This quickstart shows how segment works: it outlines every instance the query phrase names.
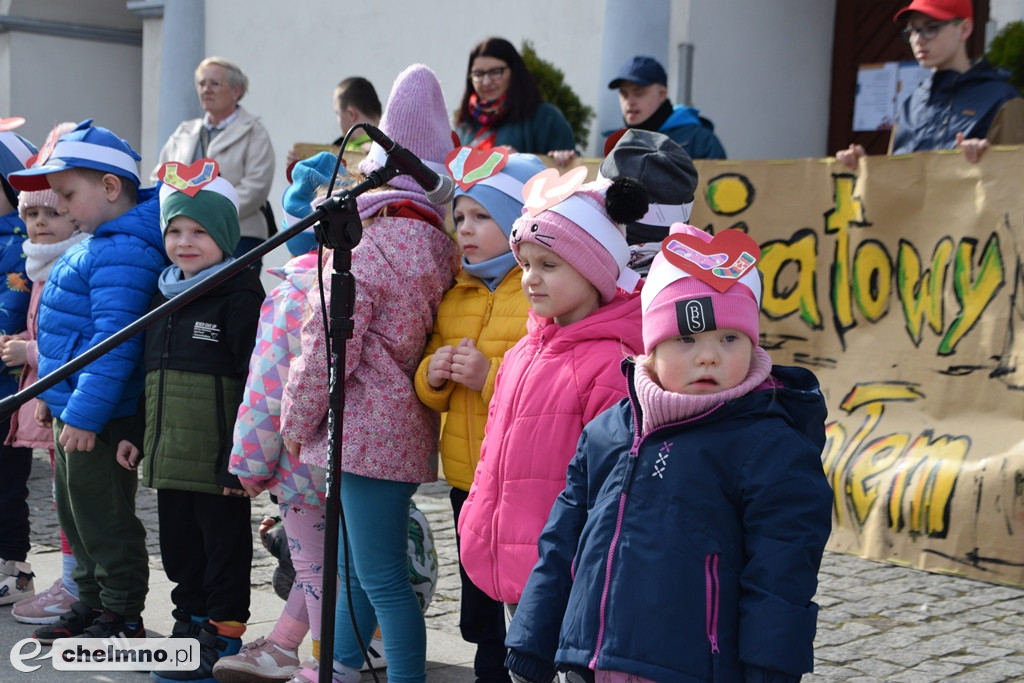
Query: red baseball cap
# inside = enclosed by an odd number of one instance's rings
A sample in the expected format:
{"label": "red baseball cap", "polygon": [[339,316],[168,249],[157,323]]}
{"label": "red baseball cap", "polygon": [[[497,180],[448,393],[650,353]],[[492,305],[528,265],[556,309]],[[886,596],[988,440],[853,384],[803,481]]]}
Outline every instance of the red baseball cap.
{"label": "red baseball cap", "polygon": [[973,8],[971,0],[913,0],[908,6],[902,9],[894,16],[893,21],[898,23],[907,12],[919,12],[939,21],[947,21],[953,19],[973,19]]}

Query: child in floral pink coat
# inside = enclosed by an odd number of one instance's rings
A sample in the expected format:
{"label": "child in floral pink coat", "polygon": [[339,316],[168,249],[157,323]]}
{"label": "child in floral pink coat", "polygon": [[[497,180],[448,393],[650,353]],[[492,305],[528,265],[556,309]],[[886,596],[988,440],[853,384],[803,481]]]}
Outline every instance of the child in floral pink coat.
{"label": "child in floral pink coat", "polygon": [[[445,291],[452,285],[459,266],[456,245],[443,228],[445,207],[430,204],[416,181],[402,174],[379,191],[358,196],[358,210],[364,224],[361,242],[353,249],[351,270],[355,283],[352,336],[347,343],[345,367],[337,369],[339,379],[345,382],[343,438],[338,454],[341,459],[341,504],[347,525],[348,549],[339,542],[339,567],[350,583],[359,640],[354,633],[347,600],[338,599],[335,627],[334,680],[343,683],[357,682],[363,657],[358,642],[368,643],[378,620],[388,655],[388,678],[394,681],[425,681],[426,632],[423,614],[409,579],[407,554],[410,500],[421,482],[436,481],[439,415],[419,402],[412,379],[433,326],[434,315]],[[304,462],[327,466],[328,359],[318,290],[310,293],[311,312],[302,330],[302,355],[293,363],[282,401],[282,433]],[[442,170],[444,159],[454,146],[443,94],[433,71],[422,65],[412,65],[396,78],[381,124],[383,132],[425,162]],[[375,144],[359,169],[367,174],[387,163],[382,148]]]}

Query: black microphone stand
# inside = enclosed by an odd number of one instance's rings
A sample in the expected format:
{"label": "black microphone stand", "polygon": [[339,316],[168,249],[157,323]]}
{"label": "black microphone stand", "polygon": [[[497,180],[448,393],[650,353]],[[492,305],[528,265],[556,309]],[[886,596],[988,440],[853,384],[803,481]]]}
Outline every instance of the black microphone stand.
{"label": "black microphone stand", "polygon": [[221,270],[196,284],[22,390],[0,401],[0,419],[8,417],[24,403],[69,377],[106,353],[245,269],[262,256],[313,225],[319,243],[333,249],[332,296],[330,306],[330,358],[328,427],[329,431],[325,539],[324,548],[321,650],[318,679],[320,683],[330,683],[332,678],[335,604],[337,597],[337,563],[340,504],[341,447],[343,430],[344,378],[346,341],[351,338],[354,325],[351,319],[355,297],[354,279],[351,273],[351,251],[360,241],[363,232],[355,199],[362,193],[385,184],[402,172],[390,163],[368,174],[364,181],[345,191],[328,198],[309,215],[240,257]]}

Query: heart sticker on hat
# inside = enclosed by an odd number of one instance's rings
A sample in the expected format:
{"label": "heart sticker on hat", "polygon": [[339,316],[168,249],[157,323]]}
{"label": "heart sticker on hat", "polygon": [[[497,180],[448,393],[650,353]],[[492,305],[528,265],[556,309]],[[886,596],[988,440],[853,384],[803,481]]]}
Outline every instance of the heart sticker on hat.
{"label": "heart sticker on hat", "polygon": [[219,165],[214,159],[202,158],[188,165],[177,161],[169,161],[162,165],[156,174],[159,180],[174,189],[194,198],[197,193],[219,175]]}
{"label": "heart sticker on hat", "polygon": [[661,251],[668,262],[687,273],[701,280],[721,292],[725,292],[753,268],[761,257],[760,248],[756,241],[744,232],[734,229],[728,229],[714,235],[709,243],[696,236],[683,233],[671,233],[662,242]]}
{"label": "heart sticker on hat", "polygon": [[508,150],[502,149],[485,150],[464,146],[454,150],[447,155],[445,162],[447,168],[456,182],[463,191],[468,191],[470,187],[481,180],[494,176],[505,166],[509,158]]}
{"label": "heart sticker on hat", "polygon": [[[50,132],[47,137],[44,146],[35,154],[29,157],[26,163],[26,168],[45,165],[52,153],[60,137],[58,130],[61,124],[55,124],[54,128]],[[0,120],[0,126],[2,126],[2,120]]]}
{"label": "heart sticker on hat", "polygon": [[8,131],[16,129],[25,123],[25,117],[0,117],[0,131]]}
{"label": "heart sticker on hat", "polygon": [[584,166],[577,166],[563,175],[559,174],[557,169],[549,168],[535,175],[527,181],[523,188],[524,208],[530,216],[536,216],[543,211],[560,203],[570,196],[584,183],[588,169]]}

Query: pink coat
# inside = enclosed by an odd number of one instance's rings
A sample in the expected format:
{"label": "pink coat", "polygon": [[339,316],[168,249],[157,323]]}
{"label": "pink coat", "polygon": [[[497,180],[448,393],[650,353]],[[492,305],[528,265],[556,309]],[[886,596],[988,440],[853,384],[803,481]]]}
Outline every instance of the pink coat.
{"label": "pink coat", "polygon": [[[38,399],[33,398],[21,405],[11,417],[10,428],[6,443],[18,447],[54,449],[54,435],[52,429],[38,426],[35,420],[35,411]],[[38,361],[36,337],[37,333],[37,315],[45,280],[33,283],[28,310],[26,330],[14,337],[27,341],[26,352],[26,362],[22,369],[18,387],[19,392],[34,383],[38,377]]]}
{"label": "pink coat", "polygon": [[[423,221],[399,217],[378,217],[365,224],[360,244],[353,250],[351,271],[355,280],[354,331],[347,344],[342,456],[342,471],[372,478],[406,482],[436,481],[440,415],[421,404],[414,390],[413,376],[433,327],[434,315],[444,293],[452,284],[459,269],[456,243],[441,230]],[[310,313],[301,333],[302,353],[292,364],[283,396],[281,434],[302,444],[301,460],[323,467],[327,465],[327,431],[328,393],[327,362],[318,286],[309,292]],[[325,262],[325,293],[330,303],[331,257]]]}
{"label": "pink coat", "polygon": [[553,503],[566,484],[566,471],[584,427],[591,419],[626,396],[627,384],[619,365],[625,357],[643,353],[639,289],[631,295],[618,292],[613,300],[582,320],[564,327],[530,313],[527,336],[506,354],[498,372],[494,396],[490,404],[480,463],[458,523],[461,545],[460,560],[473,583],[493,598],[506,603],[518,603],[528,576],[538,558],[537,542]]}

